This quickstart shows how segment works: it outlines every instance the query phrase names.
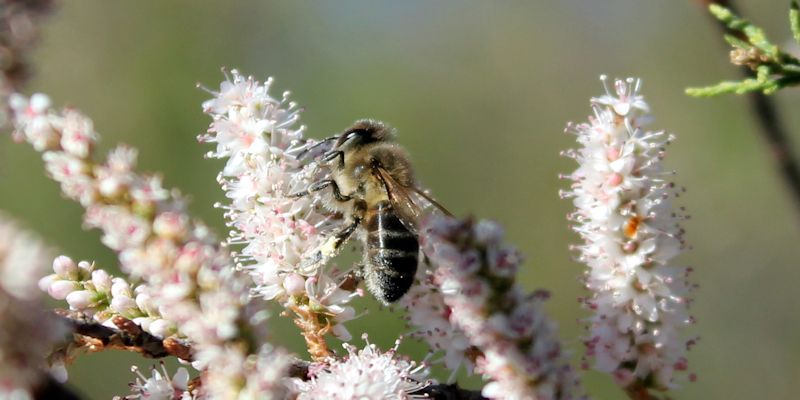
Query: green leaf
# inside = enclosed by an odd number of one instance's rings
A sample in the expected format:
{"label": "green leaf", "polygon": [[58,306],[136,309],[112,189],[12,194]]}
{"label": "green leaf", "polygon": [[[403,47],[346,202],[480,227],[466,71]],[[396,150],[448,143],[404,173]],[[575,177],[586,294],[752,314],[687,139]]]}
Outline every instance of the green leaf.
{"label": "green leaf", "polygon": [[751,44],[743,40],[742,40],[735,36],[726,34],[724,37],[725,41],[732,47],[737,48],[748,49],[753,47]]}
{"label": "green leaf", "polygon": [[771,93],[780,88],[780,85],[774,80],[762,80],[749,78],[741,81],[724,81],[712,86],[696,88],[686,88],[685,94],[696,97],[710,97],[729,93],[740,94],[756,91],[763,91],[767,94]]}
{"label": "green leaf", "polygon": [[764,53],[774,59],[778,59],[779,51],[778,47],[772,44],[766,37],[766,35],[762,29],[752,24],[748,21],[735,15],[731,10],[717,4],[710,4],[709,11],[729,28],[734,31],[743,33],[751,44],[759,49]]}
{"label": "green leaf", "polygon": [[791,29],[795,40],[800,45],[800,6],[798,6],[798,2],[796,0],[792,0],[791,3],[789,16]]}

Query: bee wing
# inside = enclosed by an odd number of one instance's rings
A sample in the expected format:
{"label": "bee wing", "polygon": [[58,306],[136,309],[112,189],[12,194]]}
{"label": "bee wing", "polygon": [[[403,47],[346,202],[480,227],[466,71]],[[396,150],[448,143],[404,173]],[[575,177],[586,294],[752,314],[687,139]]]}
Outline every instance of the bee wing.
{"label": "bee wing", "polygon": [[391,203],[404,226],[414,234],[418,234],[419,228],[419,221],[422,216],[430,212],[431,207],[438,212],[451,216],[453,215],[437,202],[419,188],[403,186],[394,179],[386,170],[379,166],[375,166],[372,171],[384,185]]}

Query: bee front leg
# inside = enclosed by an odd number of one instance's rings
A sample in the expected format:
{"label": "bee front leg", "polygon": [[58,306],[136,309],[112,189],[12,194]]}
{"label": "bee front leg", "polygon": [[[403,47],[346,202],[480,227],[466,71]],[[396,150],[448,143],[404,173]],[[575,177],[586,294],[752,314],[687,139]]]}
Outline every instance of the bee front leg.
{"label": "bee front leg", "polygon": [[340,150],[333,150],[323,155],[322,160],[324,162],[329,162],[337,158],[339,159],[339,166],[340,168],[344,168],[345,163],[344,162],[344,152]]}
{"label": "bee front leg", "polygon": [[337,201],[344,202],[352,200],[352,196],[342,194],[338,185],[335,180],[329,179],[320,181],[316,182],[307,188],[309,189],[300,192],[287,195],[287,197],[294,198],[298,198],[306,196],[318,191],[322,190],[327,187],[331,185],[334,197]]}

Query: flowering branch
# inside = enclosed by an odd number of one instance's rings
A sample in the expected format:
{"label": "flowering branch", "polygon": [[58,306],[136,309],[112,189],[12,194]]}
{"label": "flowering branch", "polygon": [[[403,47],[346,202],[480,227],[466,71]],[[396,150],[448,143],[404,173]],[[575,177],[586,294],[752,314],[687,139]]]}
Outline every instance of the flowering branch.
{"label": "flowering branch", "polygon": [[573,181],[571,190],[563,193],[563,197],[572,197],[576,210],[569,218],[576,224],[573,228],[585,242],[576,248],[580,251],[580,260],[589,266],[584,283],[592,294],[583,303],[593,314],[589,322],[590,336],[586,342],[589,356],[595,356],[596,369],[613,374],[617,382],[634,398],[650,398],[649,389],[664,390],[675,387],[674,372],[687,370],[685,351],[694,341],[681,339],[680,329],[694,321],[687,314],[689,284],[686,278],[691,269],[674,266],[672,259],[686,248],[679,223],[684,217],[672,209],[671,200],[679,195],[662,165],[665,148],[674,138],[662,131],[650,132],[641,128],[649,119],[649,107],[639,93],[640,80],[615,80],[613,92],[606,87],[606,95],[591,100],[594,114],[587,123],[568,126],[567,131],[576,134],[581,148],[564,153],[578,162],[579,168],[568,177]]}
{"label": "flowering branch", "polygon": [[[773,100],[761,91],[750,91],[747,96],[754,114],[761,127],[761,131],[770,148],[769,154],[773,157],[777,165],[787,187],[794,198],[796,207],[800,208],[800,163],[790,140],[790,135]],[[717,19],[717,25],[726,36],[743,43],[747,43],[748,39],[740,25],[735,28],[729,27],[722,19]],[[790,23],[796,41],[800,42],[800,14],[797,3],[793,1],[790,12]],[[736,8],[733,0],[702,0],[701,3],[709,7],[718,7],[729,10],[731,15],[736,15]],[[742,75],[752,78],[754,71],[746,65],[741,67]],[[730,54],[742,54],[742,50],[736,49]],[[750,32],[758,32],[759,28],[752,28]],[[746,50],[745,54],[749,51],[753,54],[754,50]]]}
{"label": "flowering branch", "polygon": [[[323,270],[324,263],[308,263],[312,253],[320,248],[340,218],[323,207],[325,200],[321,195],[293,198],[286,195],[303,191],[322,175],[307,161],[315,157],[312,151],[303,160],[297,156],[313,145],[303,139],[304,126],[296,127],[300,111],[295,103],[288,101],[288,91],[278,100],[269,94],[272,79],[262,83],[233,70],[217,91],[208,90],[215,97],[203,104],[203,110],[214,119],[206,134],[199,137],[200,142],[216,143],[216,149],[208,153],[209,157],[228,159],[218,180],[230,201],[230,205],[221,205],[232,229],[228,244],[244,246],[236,258],[238,267],[249,272],[255,282],[254,294],[279,303],[292,315],[306,340],[309,352],[314,359],[323,360],[332,354],[325,340],[325,335],[332,334],[347,342],[351,336],[342,323],[355,317],[354,309],[346,304],[359,292],[344,283],[350,278],[349,271]],[[324,146],[316,146],[316,152],[323,151]]]}
{"label": "flowering branch", "polygon": [[65,324],[70,327],[75,337],[74,344],[79,348],[84,348],[93,352],[114,349],[135,352],[143,355],[148,358],[160,358],[173,356],[185,361],[193,361],[192,350],[188,343],[175,338],[160,338],[145,331],[132,321],[120,316],[113,317],[112,322],[116,328],[110,327],[97,322],[86,314],[56,310],[56,314],[60,315],[64,320]]}
{"label": "flowering branch", "polygon": [[[730,56],[731,62],[735,65],[746,67],[755,73],[755,77],[737,81],[725,81],[713,86],[687,89],[686,93],[693,96],[706,97],[729,93],[742,94],[755,91],[759,91],[765,94],[771,94],[778,90],[800,84],[800,60],[783,50],[778,46],[769,41],[762,29],[735,14],[732,10],[712,1],[709,5],[709,11],[728,29],[724,39],[733,47]],[[796,41],[800,45],[800,14],[797,2],[792,0],[789,18],[791,27]]]}
{"label": "flowering branch", "polygon": [[[158,176],[141,175],[134,171],[136,151],[127,147],[119,147],[112,151],[105,163],[97,163],[91,155],[98,136],[90,120],[74,110],[68,109],[59,114],[49,108],[49,99],[43,95],[35,95],[29,100],[15,94],[10,100],[14,112],[15,138],[29,143],[43,154],[48,174],[59,183],[66,196],[79,202],[86,208],[85,225],[103,230],[102,242],[118,253],[122,270],[133,277],[145,281],[141,286],[153,300],[164,320],[171,321],[179,331],[174,333],[186,336],[193,344],[196,366],[205,370],[203,388],[212,396],[224,398],[236,397],[254,389],[246,385],[259,386],[265,396],[270,395],[263,386],[262,375],[269,369],[281,371],[288,367],[288,362],[267,364],[257,362],[264,356],[283,360],[281,350],[260,346],[245,308],[248,301],[248,287],[242,276],[233,269],[227,250],[220,245],[206,227],[187,216],[179,192],[164,190]],[[103,292],[111,283],[106,274],[98,283],[92,281],[91,290],[72,293],[76,308],[88,307],[93,294]],[[283,388],[275,385],[271,395],[282,397]]]}

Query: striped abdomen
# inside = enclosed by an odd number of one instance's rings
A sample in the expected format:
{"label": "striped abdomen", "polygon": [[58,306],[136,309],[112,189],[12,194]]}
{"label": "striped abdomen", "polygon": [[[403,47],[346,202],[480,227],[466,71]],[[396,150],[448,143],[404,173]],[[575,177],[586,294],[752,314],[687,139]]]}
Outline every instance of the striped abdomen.
{"label": "striped abdomen", "polygon": [[394,211],[391,204],[387,199],[378,203],[374,209],[368,210],[366,217],[367,240],[366,247],[366,275],[367,287],[377,298],[385,303],[392,303],[401,298],[409,289],[413,283],[417,267],[419,246],[417,236],[407,229]]}

